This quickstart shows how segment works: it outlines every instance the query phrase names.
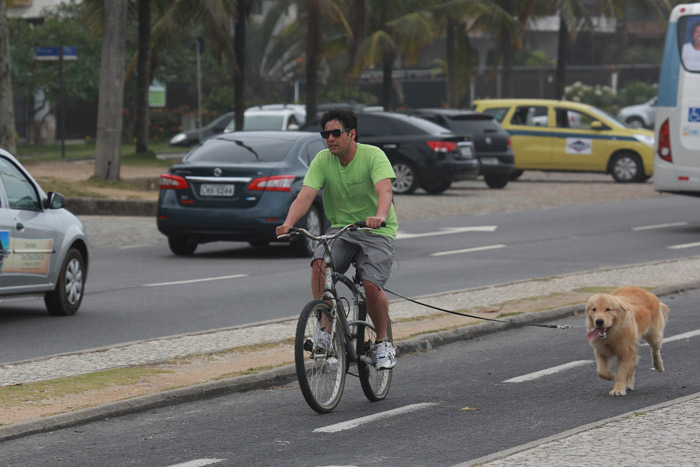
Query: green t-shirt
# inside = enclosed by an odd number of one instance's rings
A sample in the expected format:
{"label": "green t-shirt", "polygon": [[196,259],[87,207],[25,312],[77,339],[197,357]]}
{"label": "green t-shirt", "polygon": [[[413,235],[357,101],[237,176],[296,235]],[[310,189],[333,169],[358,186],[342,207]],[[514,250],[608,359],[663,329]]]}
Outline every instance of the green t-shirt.
{"label": "green t-shirt", "polygon": [[[325,212],[333,227],[341,227],[376,215],[378,197],[374,185],[381,180],[388,179],[395,180],[395,175],[391,164],[383,151],[377,147],[358,143],[355,156],[347,167],[343,167],[337,158],[327,149],[320,151],[313,160],[302,184],[317,190],[323,189],[323,198]],[[372,232],[396,238],[398,224],[393,204],[386,219],[386,226]]]}

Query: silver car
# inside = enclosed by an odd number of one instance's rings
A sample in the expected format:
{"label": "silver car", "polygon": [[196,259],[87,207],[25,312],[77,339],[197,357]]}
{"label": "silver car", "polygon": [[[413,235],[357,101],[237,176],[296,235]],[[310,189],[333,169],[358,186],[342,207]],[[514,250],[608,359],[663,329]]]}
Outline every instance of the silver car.
{"label": "silver car", "polygon": [[0,297],[31,295],[43,295],[46,307],[51,315],[74,315],[82,302],[88,267],[88,243],[85,228],[77,218],[65,209],[66,198],[58,193],[45,193],[17,159],[5,150],[0,149]]}
{"label": "silver car", "polygon": [[620,110],[616,118],[633,128],[646,128],[653,129],[655,120],[655,109],[657,98],[656,96],[642,104],[625,107]]}

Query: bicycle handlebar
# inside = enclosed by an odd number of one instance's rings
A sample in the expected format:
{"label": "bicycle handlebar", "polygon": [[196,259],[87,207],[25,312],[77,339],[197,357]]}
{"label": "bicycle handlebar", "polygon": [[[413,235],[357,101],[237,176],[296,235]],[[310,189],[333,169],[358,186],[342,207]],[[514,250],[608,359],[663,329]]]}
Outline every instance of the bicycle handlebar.
{"label": "bicycle handlebar", "polygon": [[[347,225],[334,234],[330,235],[326,234],[326,235],[315,236],[303,228],[298,228],[294,227],[290,229],[289,233],[277,236],[277,239],[289,238],[297,234],[301,234],[315,241],[331,240],[336,238],[347,230],[354,231],[360,230],[363,231],[371,231],[375,229],[366,227],[366,221],[359,221],[348,225]],[[383,222],[380,227],[385,227],[387,223]]]}

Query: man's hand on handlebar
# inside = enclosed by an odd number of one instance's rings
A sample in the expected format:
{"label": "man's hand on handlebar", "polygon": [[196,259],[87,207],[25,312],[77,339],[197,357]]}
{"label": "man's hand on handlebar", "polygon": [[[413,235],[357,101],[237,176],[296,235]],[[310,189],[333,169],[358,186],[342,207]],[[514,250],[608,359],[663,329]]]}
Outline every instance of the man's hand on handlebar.
{"label": "man's hand on handlebar", "polygon": [[278,237],[282,235],[288,234],[290,230],[293,226],[292,226],[284,224],[277,227],[276,228],[276,234]]}
{"label": "man's hand on handlebar", "polygon": [[374,216],[376,217],[369,217],[365,220],[365,224],[367,228],[377,229],[385,225],[384,223],[384,219]]}

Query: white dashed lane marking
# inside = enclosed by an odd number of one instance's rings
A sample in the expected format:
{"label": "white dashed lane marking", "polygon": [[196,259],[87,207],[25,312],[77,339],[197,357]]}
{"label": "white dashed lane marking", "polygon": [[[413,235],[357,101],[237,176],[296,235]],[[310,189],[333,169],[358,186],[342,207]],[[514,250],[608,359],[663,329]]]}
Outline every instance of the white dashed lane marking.
{"label": "white dashed lane marking", "polygon": [[379,413],[351,420],[344,422],[315,429],[313,432],[334,433],[355,428],[364,424],[370,423],[380,419],[387,418],[419,410],[436,405],[438,403],[418,403]]}
{"label": "white dashed lane marking", "polygon": [[213,281],[231,279],[247,277],[247,274],[237,274],[235,275],[223,276],[207,278],[197,279],[179,281],[156,283],[148,284],[144,284],[145,287],[152,287],[173,285],[177,285],[195,283]]}

